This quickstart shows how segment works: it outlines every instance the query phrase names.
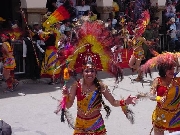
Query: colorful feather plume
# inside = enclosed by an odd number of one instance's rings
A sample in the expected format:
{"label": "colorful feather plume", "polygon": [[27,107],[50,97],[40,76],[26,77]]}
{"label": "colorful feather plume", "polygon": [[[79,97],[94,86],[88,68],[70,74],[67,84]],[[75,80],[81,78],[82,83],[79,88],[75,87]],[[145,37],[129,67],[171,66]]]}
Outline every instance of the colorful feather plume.
{"label": "colorful feather plume", "polygon": [[150,20],[150,16],[149,11],[145,10],[146,11],[142,12],[141,17],[137,22],[137,23],[135,30],[134,34],[135,32],[135,36],[141,36],[144,32],[146,28],[146,27],[148,24]]}
{"label": "colorful feather plume", "polygon": [[75,15],[75,11],[73,7],[71,5],[69,0],[66,0],[66,2],[52,13],[48,18],[43,24],[43,27],[48,28],[52,27],[51,26],[59,21],[61,21],[71,18],[69,17],[73,17]]}
{"label": "colorful feather plume", "polygon": [[156,66],[163,64],[172,64],[179,65],[179,61],[178,60],[180,57],[180,53],[175,53],[168,52],[160,54],[155,57],[154,57],[146,62],[143,66],[142,64],[141,70],[145,73],[148,73],[150,69],[154,68]]}
{"label": "colorful feather plume", "polygon": [[97,69],[105,71],[116,74],[115,72],[116,72],[115,68],[113,69],[112,70],[112,66],[116,64],[113,61],[113,55],[110,49],[110,48],[114,43],[116,37],[113,37],[113,36],[110,31],[105,28],[104,23],[97,21],[94,22],[84,22],[81,27],[77,29],[77,33],[79,38],[77,43],[75,49],[74,53],[67,58],[68,61],[70,61],[70,65],[69,63],[70,68],[75,70],[78,72],[82,71],[82,68],[84,64],[88,61],[93,61],[91,62],[95,63]]}

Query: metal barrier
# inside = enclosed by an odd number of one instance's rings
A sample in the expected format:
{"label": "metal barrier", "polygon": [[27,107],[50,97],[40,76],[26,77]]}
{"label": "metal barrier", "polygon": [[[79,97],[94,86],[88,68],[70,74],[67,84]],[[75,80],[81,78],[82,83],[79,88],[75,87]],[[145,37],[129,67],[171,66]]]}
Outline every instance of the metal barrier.
{"label": "metal barrier", "polygon": [[159,42],[161,51],[165,49],[164,42],[164,34],[159,34]]}
{"label": "metal barrier", "polygon": [[25,74],[25,59],[23,59],[23,46],[22,42],[13,42],[12,44],[14,53],[15,61],[16,61],[16,65],[15,74]]}
{"label": "metal barrier", "polygon": [[161,51],[169,51],[169,35],[165,34],[159,34],[159,40],[160,38],[159,42]]}
{"label": "metal barrier", "polygon": [[[13,49],[14,51],[14,55],[16,63],[16,65],[15,74],[25,74],[25,60],[23,58],[23,44],[20,42],[12,42]],[[3,43],[0,43],[0,47],[2,44]],[[1,74],[1,70],[0,72]]]}

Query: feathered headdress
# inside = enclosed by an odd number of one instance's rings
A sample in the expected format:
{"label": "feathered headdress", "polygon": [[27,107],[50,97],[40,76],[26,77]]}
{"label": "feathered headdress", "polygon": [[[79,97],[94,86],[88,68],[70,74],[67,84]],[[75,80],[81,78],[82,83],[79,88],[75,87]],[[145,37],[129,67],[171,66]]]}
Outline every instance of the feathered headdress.
{"label": "feathered headdress", "polygon": [[48,28],[50,28],[51,24],[52,26],[53,24],[58,22],[61,21],[68,19],[71,17],[73,17],[75,14],[74,8],[72,7],[69,0],[66,0],[66,2],[52,13],[48,18],[43,24],[43,27]]}
{"label": "feathered headdress", "polygon": [[135,36],[141,36],[144,32],[146,28],[146,27],[148,24],[150,20],[150,15],[148,10],[146,10],[142,12],[141,17],[142,18],[138,19],[137,24],[135,30],[134,34],[135,32]]}
{"label": "feathered headdress", "polygon": [[[89,61],[93,62],[97,70],[105,71],[114,75],[121,75],[122,73],[119,67],[117,67],[115,62],[113,60],[113,55],[110,48],[117,41],[117,37],[113,37],[112,33],[107,29],[105,27],[104,23],[100,21],[88,22],[89,21],[82,23],[82,26],[76,30],[78,39],[77,43],[74,46],[73,52],[70,51],[71,49],[68,50],[71,52],[67,57],[65,63],[68,61],[68,67],[73,70],[77,72],[81,72],[85,64]],[[68,110],[64,111],[65,108],[64,105],[66,101],[66,97],[63,97],[63,99],[55,113],[57,113],[61,110],[62,114],[61,116],[65,115],[67,119],[69,125],[73,128],[75,128],[71,121],[68,117]],[[133,112],[126,106],[124,106],[123,111],[127,118],[133,123],[134,121]],[[61,121],[64,121],[64,118],[62,117]],[[107,109],[107,105],[103,108]],[[123,76],[119,76],[117,77],[121,77]]]}
{"label": "feathered headdress", "polygon": [[116,74],[116,70],[111,67],[115,66],[114,67],[116,66],[113,60],[113,55],[110,49],[110,48],[114,43],[115,40],[116,42],[116,37],[113,37],[112,33],[108,30],[105,28],[104,23],[97,21],[93,22],[89,22],[87,21],[86,23],[85,21],[81,27],[77,29],[78,40],[75,46],[75,48],[73,54],[68,57],[67,60],[68,61],[70,62],[69,65],[70,68],[73,69],[78,72],[83,70],[82,69],[83,65],[88,61],[93,61],[91,62],[95,63],[97,70],[105,71],[111,73]]}
{"label": "feathered headdress", "polygon": [[164,64],[170,65],[172,65],[170,64],[179,65],[179,61],[178,60],[180,57],[180,53],[175,53],[168,52],[160,54],[155,57],[154,57],[146,62],[143,66],[142,64],[141,70],[145,73],[148,73],[150,69],[151,69],[157,66]]}

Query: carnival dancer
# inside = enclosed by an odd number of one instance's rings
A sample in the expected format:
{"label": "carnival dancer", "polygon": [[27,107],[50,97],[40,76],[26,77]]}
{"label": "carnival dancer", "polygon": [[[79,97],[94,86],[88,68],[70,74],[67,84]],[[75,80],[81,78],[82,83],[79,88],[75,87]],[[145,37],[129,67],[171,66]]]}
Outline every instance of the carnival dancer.
{"label": "carnival dancer", "polygon": [[13,49],[12,49],[10,36],[7,34],[2,34],[1,37],[3,43],[2,46],[2,50],[1,48],[3,55],[3,75],[7,85],[7,90],[3,91],[5,92],[12,91],[16,88],[19,83],[14,77],[14,70],[16,66],[15,59],[13,55]]}
{"label": "carnival dancer", "polygon": [[81,0],[81,5],[80,6],[76,6],[76,15],[79,20],[82,16],[83,16],[86,11],[90,10],[90,6],[85,4],[85,0]]}
{"label": "carnival dancer", "polygon": [[143,37],[142,36],[143,32],[145,31],[146,27],[147,26],[149,22],[150,16],[148,11],[144,11],[141,15],[141,18],[137,21],[137,25],[135,29],[135,34],[133,38],[128,41],[129,45],[131,45],[133,50],[133,53],[129,61],[129,65],[133,72],[136,71],[138,71],[140,66],[141,61],[144,59],[144,51],[142,47],[142,44],[145,43],[146,45],[151,44]]}
{"label": "carnival dancer", "polygon": [[[133,112],[129,109],[128,104],[135,104],[136,97],[130,96],[123,100],[115,100],[107,86],[101,81],[97,77],[97,72],[102,71],[110,73],[118,78],[117,75],[118,75],[122,78],[122,72],[119,70],[114,70],[116,65],[113,59],[113,55],[110,49],[110,47],[115,40],[116,42],[116,37],[112,35],[110,31],[106,29],[101,21],[96,21],[92,22],[86,21],[78,28],[77,27],[78,40],[74,46],[74,51],[66,59],[69,63],[68,67],[77,73],[82,73],[82,79],[78,79],[72,86],[69,91],[67,87],[64,86],[62,90],[63,96],[62,101],[58,107],[56,114],[60,110],[66,109],[65,112],[65,116],[67,120],[69,125],[74,129],[74,135],[106,135],[106,130],[102,116],[100,111],[102,106],[107,112],[106,118],[110,115],[111,110],[104,102],[102,98],[102,94],[114,107],[122,106],[121,107],[124,113],[130,122],[134,124]],[[72,105],[75,99],[77,96],[77,115],[75,124],[69,119],[68,114],[68,110]],[[64,114],[62,112],[61,116]]]}
{"label": "carnival dancer", "polygon": [[151,59],[145,63],[142,67],[142,71],[146,73],[149,69],[154,67],[156,66],[159,72],[159,77],[155,78],[151,86],[150,93],[148,96],[152,101],[156,101],[157,103],[152,115],[152,122],[154,131],[154,135],[164,135],[164,131],[174,132],[175,131],[180,131],[180,97],[180,77],[176,77],[177,73],[175,69],[175,67],[179,66],[179,64],[178,60],[180,56],[180,54],[178,53],[172,53],[166,52],[168,53],[159,54],[158,56]]}
{"label": "carnival dancer", "polygon": [[121,38],[123,39],[124,48],[127,48],[127,42],[129,38],[130,34],[129,36],[129,32],[127,28],[128,28],[128,26],[126,22],[122,27],[124,27],[120,30],[121,34]]}
{"label": "carnival dancer", "polygon": [[115,100],[113,96],[111,94],[107,86],[97,79],[97,70],[95,66],[90,62],[86,62],[88,63],[83,67],[83,78],[79,81],[74,83],[71,88],[70,92],[68,92],[67,87],[63,87],[63,95],[67,97],[68,100],[65,107],[70,108],[73,104],[75,97],[77,97],[77,105],[78,109],[77,110],[77,115],[74,130],[74,135],[80,135],[78,134],[84,135],[88,134],[89,135],[105,135],[106,133],[106,129],[104,123],[104,121],[100,112],[101,110],[102,104],[107,113],[107,117],[109,116],[111,111],[109,107],[105,104],[102,98],[102,94],[113,106],[117,107],[122,106],[120,107],[125,107],[125,105],[134,104],[135,104],[135,101],[136,97],[129,96],[129,97],[124,100]]}
{"label": "carnival dancer", "polygon": [[133,54],[132,54],[130,59],[129,61],[129,65],[133,72],[138,71],[142,60],[145,59],[143,47],[142,49],[142,45],[143,43],[148,44],[148,43],[144,37],[139,36],[135,36],[132,40],[129,40],[129,45],[131,45],[133,50]]}
{"label": "carnival dancer", "polygon": [[51,82],[49,82],[50,86],[51,84],[52,86],[59,77],[60,71],[60,69],[55,70],[60,64],[58,58],[57,52],[57,48],[55,44],[56,40],[56,36],[55,33],[48,32],[44,32],[40,34],[41,39],[44,40],[46,48],[44,59],[42,62],[41,71],[41,77],[50,78],[51,78]]}

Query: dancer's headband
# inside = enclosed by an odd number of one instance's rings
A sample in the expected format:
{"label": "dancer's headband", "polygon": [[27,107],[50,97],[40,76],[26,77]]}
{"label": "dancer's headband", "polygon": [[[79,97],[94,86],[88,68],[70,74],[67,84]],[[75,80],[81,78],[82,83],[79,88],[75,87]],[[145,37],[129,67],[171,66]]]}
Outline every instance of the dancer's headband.
{"label": "dancer's headband", "polygon": [[89,69],[87,68],[96,69],[96,67],[92,64],[87,63],[87,64],[83,66],[83,69]]}

